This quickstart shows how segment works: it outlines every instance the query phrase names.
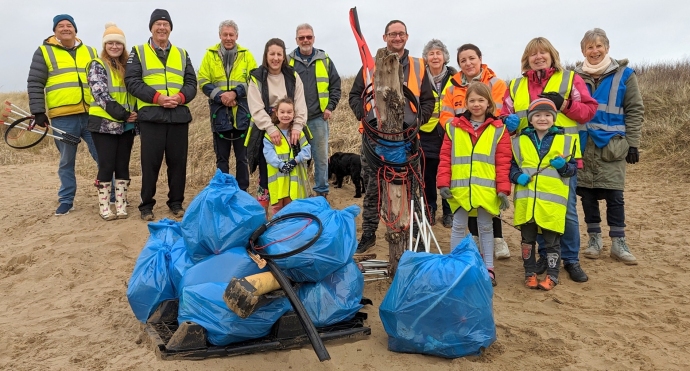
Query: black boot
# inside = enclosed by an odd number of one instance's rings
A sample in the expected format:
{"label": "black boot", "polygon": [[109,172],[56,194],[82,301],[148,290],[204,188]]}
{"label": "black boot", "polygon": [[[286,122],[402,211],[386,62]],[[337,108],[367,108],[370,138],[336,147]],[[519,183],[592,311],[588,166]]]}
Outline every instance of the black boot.
{"label": "black boot", "polygon": [[452,228],[453,222],[453,215],[451,214],[444,214],[442,219],[443,225],[446,228]]}
{"label": "black boot", "polygon": [[539,275],[543,274],[547,269],[548,261],[547,263],[547,258],[544,256],[539,255],[539,257],[536,263],[536,268],[535,273]]}
{"label": "black boot", "polygon": [[376,241],[376,237],[375,233],[368,233],[366,232],[362,234],[362,235],[355,253],[360,254],[366,252],[370,247],[374,246]]}
{"label": "black boot", "polygon": [[568,273],[571,279],[576,282],[588,282],[588,277],[581,267],[578,261],[574,263],[570,263],[564,264],[564,268]]}

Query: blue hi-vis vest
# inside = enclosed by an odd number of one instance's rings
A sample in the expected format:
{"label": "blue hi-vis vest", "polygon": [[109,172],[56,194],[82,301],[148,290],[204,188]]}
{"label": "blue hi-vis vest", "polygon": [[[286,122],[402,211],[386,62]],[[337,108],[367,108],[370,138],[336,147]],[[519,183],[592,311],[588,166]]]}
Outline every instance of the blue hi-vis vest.
{"label": "blue hi-vis vest", "polygon": [[[591,121],[586,124],[586,135],[590,136],[597,148],[604,148],[615,135],[625,136],[626,132],[625,121],[625,114],[623,106],[623,102],[626,91],[626,87],[625,83],[634,71],[633,69],[626,67],[605,77],[594,92],[590,92],[592,96],[598,103],[598,107],[595,115]],[[580,142],[583,147],[586,142],[586,137],[585,140]],[[581,132],[581,139],[584,133]],[[588,89],[592,89],[588,84]]]}

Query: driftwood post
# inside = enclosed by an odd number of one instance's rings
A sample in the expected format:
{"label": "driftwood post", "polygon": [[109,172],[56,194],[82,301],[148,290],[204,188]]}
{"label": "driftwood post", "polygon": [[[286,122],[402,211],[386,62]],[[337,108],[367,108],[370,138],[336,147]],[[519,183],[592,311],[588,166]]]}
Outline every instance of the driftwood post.
{"label": "driftwood post", "polygon": [[[405,100],[402,89],[403,83],[403,70],[396,53],[391,53],[385,48],[381,48],[376,52],[375,63],[374,83],[375,91],[375,102],[379,115],[379,127],[382,132],[391,133],[402,132],[403,127]],[[409,236],[403,230],[409,223],[410,214],[409,209],[410,202],[407,197],[409,191],[404,184],[387,183],[382,179],[381,205],[382,215],[391,215],[393,219],[387,222],[396,222],[391,226],[387,226],[386,239],[389,244],[389,270],[390,278],[394,276],[400,258],[407,248]],[[385,136],[385,140],[402,140],[402,135],[395,135]],[[393,229],[402,231],[396,233]]]}

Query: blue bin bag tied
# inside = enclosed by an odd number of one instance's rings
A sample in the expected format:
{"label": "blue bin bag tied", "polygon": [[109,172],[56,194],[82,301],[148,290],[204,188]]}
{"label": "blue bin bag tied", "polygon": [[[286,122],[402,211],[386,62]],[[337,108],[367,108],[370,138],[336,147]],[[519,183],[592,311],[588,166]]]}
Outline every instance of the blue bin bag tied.
{"label": "blue bin bag tied", "polygon": [[392,284],[379,309],[381,321],[388,336],[388,349],[396,352],[428,354],[448,358],[455,358],[470,355],[477,355],[497,339],[492,307],[492,297],[493,291],[487,270],[469,235],[448,255],[440,255],[424,253],[405,252],[401,258]]}
{"label": "blue bin bag tied", "polygon": [[408,143],[402,142],[393,142],[384,140],[380,140],[380,145],[377,145],[375,149],[376,154],[384,158],[386,161],[400,164],[407,161],[407,151],[409,151],[409,147]]}
{"label": "blue bin bag tied", "polygon": [[186,257],[186,249],[179,224],[175,221],[168,219],[163,219],[157,222],[152,222],[148,224],[150,235],[136,262],[131,276],[128,282],[127,295],[130,306],[138,320],[144,323],[163,301],[177,298],[175,288],[185,271],[191,266],[191,262]]}
{"label": "blue bin bag tied", "polygon": [[[332,209],[324,197],[313,197],[293,201],[278,212],[275,217],[298,212],[305,212],[317,216],[321,221],[323,228],[321,236],[314,244],[304,251],[290,257],[274,260],[278,266],[293,282],[319,282],[349,262],[355,251],[357,244],[355,219],[361,210],[355,205],[349,206],[342,210]],[[293,251],[309,242],[316,234],[318,230],[318,224],[308,219],[296,218],[283,221],[269,228],[258,239],[259,247],[264,246],[265,253],[272,255]]]}
{"label": "blue bin bag tied", "polygon": [[206,329],[208,342],[217,346],[225,346],[232,343],[261,338],[269,334],[273,325],[281,316],[292,308],[287,298],[279,298],[266,305],[259,308],[244,320],[238,316],[227,307],[222,298],[228,283],[215,283],[211,282],[187,287],[183,291],[179,301],[178,322],[190,321],[198,324]]}
{"label": "blue bin bag tied", "polygon": [[364,278],[355,261],[351,261],[318,283],[303,283],[297,293],[312,321],[316,327],[330,326],[340,322],[352,319],[362,307],[360,303],[363,295],[364,283]]}
{"label": "blue bin bag tied", "polygon": [[181,282],[178,290],[180,294],[184,288],[202,283],[215,282],[230,282],[232,278],[236,278],[240,279],[251,275],[263,272],[268,271],[268,268],[260,269],[254,261],[249,256],[244,247],[234,247],[218,255],[211,255],[187,270]]}
{"label": "blue bin bag tied", "polygon": [[266,222],[265,210],[255,198],[240,189],[235,178],[229,174],[225,174],[217,170],[209,185],[200,192],[189,205],[182,220],[182,232],[188,249],[188,253],[192,261],[197,262],[210,255],[219,254],[230,248],[238,246],[245,246],[254,230]]}

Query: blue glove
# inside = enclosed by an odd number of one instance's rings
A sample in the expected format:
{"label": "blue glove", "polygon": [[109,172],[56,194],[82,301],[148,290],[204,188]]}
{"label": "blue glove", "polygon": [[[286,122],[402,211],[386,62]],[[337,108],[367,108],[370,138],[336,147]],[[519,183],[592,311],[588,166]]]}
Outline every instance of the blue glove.
{"label": "blue glove", "polygon": [[560,157],[555,157],[551,160],[550,161],[550,165],[557,170],[559,170],[566,166],[566,161],[564,158]]}
{"label": "blue glove", "polygon": [[527,174],[523,173],[519,175],[517,179],[517,183],[522,186],[526,186],[530,181],[531,177]]}
{"label": "blue glove", "polygon": [[520,120],[517,114],[509,114],[503,121],[507,128],[509,132],[515,132],[519,126]]}

